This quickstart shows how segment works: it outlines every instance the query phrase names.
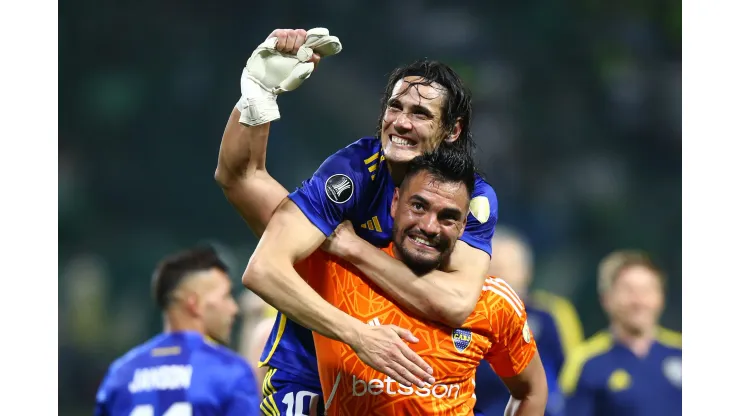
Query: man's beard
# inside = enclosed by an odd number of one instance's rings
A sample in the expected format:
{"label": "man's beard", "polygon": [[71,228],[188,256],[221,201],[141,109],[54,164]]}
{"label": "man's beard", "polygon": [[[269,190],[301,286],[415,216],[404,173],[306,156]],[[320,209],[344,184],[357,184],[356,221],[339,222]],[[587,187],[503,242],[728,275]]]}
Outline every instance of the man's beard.
{"label": "man's beard", "polygon": [[394,222],[392,229],[393,240],[396,250],[396,254],[403,263],[418,276],[424,275],[440,267],[448,262],[451,254],[451,243],[441,236],[434,240],[435,245],[440,254],[434,258],[420,257],[407,250],[403,243],[404,238],[410,238],[406,232],[400,232]]}

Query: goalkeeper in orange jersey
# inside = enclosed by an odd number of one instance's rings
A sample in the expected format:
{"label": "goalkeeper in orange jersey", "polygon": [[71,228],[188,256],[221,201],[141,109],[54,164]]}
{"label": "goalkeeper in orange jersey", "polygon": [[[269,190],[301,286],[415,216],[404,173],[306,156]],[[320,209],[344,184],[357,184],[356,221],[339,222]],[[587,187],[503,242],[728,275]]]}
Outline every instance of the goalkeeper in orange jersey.
{"label": "goalkeeper in orange jersey", "polygon": [[[402,414],[472,415],[475,399],[474,377],[478,361],[485,358],[508,387],[513,397],[507,408],[507,414],[543,415],[547,399],[547,383],[535,342],[528,327],[525,306],[514,291],[501,278],[487,277],[474,313],[457,329],[415,318],[391,300],[356,269],[336,257],[317,250],[295,269],[330,303],[352,316],[372,325],[394,325],[408,329],[419,341],[410,347],[432,366],[435,383],[426,387],[404,386],[363,363],[347,344],[314,334],[321,381],[327,414],[397,415]],[[473,183],[473,163],[467,153],[442,148],[412,160],[402,184],[395,192],[391,208],[393,219],[393,242],[382,251],[401,260],[419,275],[423,275],[447,262],[457,240],[463,231]],[[342,225],[324,246],[325,250],[352,261],[353,244],[358,243],[350,225]]]}
{"label": "goalkeeper in orange jersey", "polygon": [[[475,390],[474,375],[479,362],[487,360],[511,392],[512,398],[505,412],[512,415],[543,415],[547,399],[547,381],[535,342],[529,329],[524,305],[513,290],[500,278],[487,277],[474,311],[461,327],[454,328],[418,319],[396,304],[345,260],[352,262],[353,246],[359,242],[350,225],[342,224],[320,249],[296,265],[296,270],[328,302],[354,318],[375,326],[384,325],[408,329],[418,342],[401,346],[410,349],[432,366],[435,383],[424,387],[400,384],[364,363],[349,345],[314,333],[322,391],[327,415],[363,414],[368,415],[428,414],[435,415],[472,415],[477,394],[486,394]],[[382,251],[402,261],[420,276],[442,266],[448,260],[458,238],[463,232],[474,179],[474,164],[468,153],[441,148],[416,158],[410,163],[404,180],[393,196],[391,211],[393,218],[393,242]],[[254,197],[254,204],[264,204],[263,200]]]}

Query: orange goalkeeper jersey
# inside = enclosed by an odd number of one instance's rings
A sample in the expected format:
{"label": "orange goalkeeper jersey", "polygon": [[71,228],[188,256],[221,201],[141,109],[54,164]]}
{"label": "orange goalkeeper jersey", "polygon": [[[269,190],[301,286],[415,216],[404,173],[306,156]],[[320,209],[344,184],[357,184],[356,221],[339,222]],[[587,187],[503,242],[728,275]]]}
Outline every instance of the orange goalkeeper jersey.
{"label": "orange goalkeeper jersey", "polygon": [[[435,384],[424,388],[403,386],[363,363],[348,345],[314,334],[321,383],[327,415],[472,415],[475,402],[475,371],[481,360],[486,359],[500,377],[510,377],[518,374],[526,368],[536,352],[536,345],[526,321],[527,317],[523,302],[503,280],[493,277],[487,278],[474,311],[461,328],[452,328],[414,318],[397,306],[352,265],[318,250],[295,268],[312,287],[328,301],[346,313],[371,325],[393,324],[410,330],[420,341],[409,346],[433,367]],[[382,250],[392,256],[392,245]]]}

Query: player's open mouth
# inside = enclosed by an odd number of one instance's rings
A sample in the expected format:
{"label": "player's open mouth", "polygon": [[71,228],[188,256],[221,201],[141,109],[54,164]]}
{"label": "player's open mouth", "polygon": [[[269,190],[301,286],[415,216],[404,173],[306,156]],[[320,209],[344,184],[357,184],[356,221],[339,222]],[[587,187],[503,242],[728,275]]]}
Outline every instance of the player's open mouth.
{"label": "player's open mouth", "polygon": [[408,235],[408,239],[413,245],[425,250],[433,251],[437,251],[436,245],[424,237],[417,235]]}
{"label": "player's open mouth", "polygon": [[402,147],[412,147],[416,146],[416,142],[413,141],[407,138],[395,135],[390,135],[390,139],[393,144]]}

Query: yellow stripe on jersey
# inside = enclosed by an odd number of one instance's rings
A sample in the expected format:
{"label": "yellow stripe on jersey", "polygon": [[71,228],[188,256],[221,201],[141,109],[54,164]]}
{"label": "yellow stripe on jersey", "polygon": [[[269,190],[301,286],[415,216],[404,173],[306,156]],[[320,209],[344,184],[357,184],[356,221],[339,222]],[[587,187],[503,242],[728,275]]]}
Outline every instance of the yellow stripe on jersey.
{"label": "yellow stripe on jersey", "polygon": [[682,333],[678,332],[667,329],[659,326],[656,337],[659,342],[667,346],[679,349],[682,349]]}
{"label": "yellow stripe on jersey", "polygon": [[276,390],[272,384],[271,380],[275,373],[277,369],[273,367],[271,367],[266,374],[262,384],[262,393],[264,397],[270,396],[276,392]]}
{"label": "yellow stripe on jersey", "polygon": [[285,329],[286,321],[286,316],[283,314],[281,314],[279,324],[278,331],[275,339],[268,355],[264,361],[258,361],[258,367],[262,367],[268,363],[275,351],[282,337],[283,333]]}
{"label": "yellow stripe on jersey", "polygon": [[266,416],[279,416],[279,409],[275,406],[273,406],[274,400],[270,400],[270,397],[265,397],[260,404],[260,409],[262,414]]}
{"label": "yellow stripe on jersey", "polygon": [[583,367],[589,360],[608,351],[612,347],[613,341],[610,332],[602,331],[587,340],[573,350],[571,354],[567,357],[559,378],[559,383],[563,393],[567,396],[574,392],[582,373]]}
{"label": "yellow stripe on jersey", "polygon": [[371,163],[376,160],[380,156],[380,152],[376,152],[375,154],[364,160],[364,162],[366,165]]}
{"label": "yellow stripe on jersey", "polygon": [[[368,167],[368,172],[372,174],[371,176],[371,180],[374,180],[376,176],[376,173],[372,173],[377,170],[379,166],[385,159],[384,155],[380,155],[380,152],[377,152],[363,161]],[[377,159],[377,163],[373,163],[376,161]]]}
{"label": "yellow stripe on jersey", "polygon": [[270,403],[270,407],[275,410],[275,416],[279,416],[279,409],[274,399],[274,396],[272,395],[267,398],[267,399]]}
{"label": "yellow stripe on jersey", "polygon": [[382,229],[379,223],[378,217],[377,216],[373,216],[372,219],[372,221],[374,225],[376,231],[381,232],[382,232]]}
{"label": "yellow stripe on jersey", "polygon": [[549,314],[553,317],[564,353],[566,357],[579,345],[584,341],[583,331],[581,323],[576,310],[570,301],[559,296],[550,293],[539,291],[532,293],[532,298],[534,305],[549,312]]}

